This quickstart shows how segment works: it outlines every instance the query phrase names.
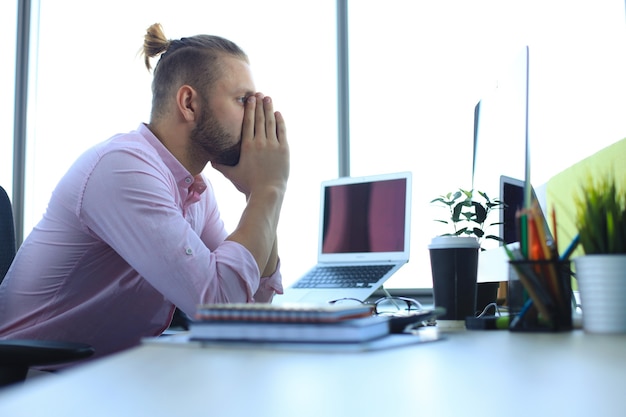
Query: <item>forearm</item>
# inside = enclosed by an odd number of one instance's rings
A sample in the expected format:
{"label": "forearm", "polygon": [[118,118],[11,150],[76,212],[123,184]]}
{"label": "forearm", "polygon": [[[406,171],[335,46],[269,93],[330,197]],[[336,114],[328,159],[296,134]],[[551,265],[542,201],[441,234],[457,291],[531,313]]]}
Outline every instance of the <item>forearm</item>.
{"label": "forearm", "polygon": [[246,100],[243,122],[240,158],[238,164],[234,166],[216,164],[212,165],[225,175],[247,198],[247,203],[237,228],[227,239],[237,242],[249,250],[256,262],[261,274],[275,270],[278,257],[276,246],[276,231],[289,173],[289,151],[284,120],[281,114],[273,111],[273,104],[270,98],[257,93]]}
{"label": "forearm", "polygon": [[280,263],[277,248],[277,241],[275,239],[272,251],[265,270],[261,276],[261,283],[258,290],[254,295],[255,302],[271,302],[275,294],[283,294],[282,279],[280,272]]}
{"label": "forearm", "polygon": [[279,217],[284,195],[284,190],[269,187],[261,193],[252,193],[248,199],[248,203],[242,214],[241,219],[236,229],[227,239],[239,243],[250,251],[257,264],[262,276],[266,276],[266,272],[272,273],[275,269],[277,261],[277,250],[276,233]]}
{"label": "forearm", "polygon": [[277,239],[275,236],[271,252],[265,268],[260,275],[263,277],[267,277],[272,275],[276,271],[278,263],[278,254],[277,243]]}

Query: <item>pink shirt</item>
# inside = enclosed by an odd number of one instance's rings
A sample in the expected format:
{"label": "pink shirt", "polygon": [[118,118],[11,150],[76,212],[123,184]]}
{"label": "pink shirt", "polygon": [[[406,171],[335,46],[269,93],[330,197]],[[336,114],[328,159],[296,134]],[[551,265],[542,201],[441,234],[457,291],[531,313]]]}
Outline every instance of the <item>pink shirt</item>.
{"label": "pink shirt", "polygon": [[275,292],[283,293],[279,269],[271,276],[262,278],[252,255],[241,244],[224,240],[227,236],[210,183],[200,175],[193,177],[142,123],[136,131],[115,136],[89,150],[78,159],[54,190],[45,215],[23,243],[0,289],[0,338],[29,338],[77,341],[92,344],[98,357],[137,345],[143,337],[158,336],[169,326],[175,305],[192,317],[198,304],[216,302],[269,302]]}

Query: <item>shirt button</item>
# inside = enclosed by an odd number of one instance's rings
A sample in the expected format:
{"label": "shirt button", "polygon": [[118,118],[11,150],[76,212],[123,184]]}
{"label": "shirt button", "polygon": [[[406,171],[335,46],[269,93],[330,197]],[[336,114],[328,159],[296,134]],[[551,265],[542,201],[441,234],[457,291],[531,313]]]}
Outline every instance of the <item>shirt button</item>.
{"label": "shirt button", "polygon": [[185,183],[187,184],[191,184],[193,181],[193,179],[189,177],[185,178]]}
{"label": "shirt button", "polygon": [[192,249],[191,248],[187,248],[185,252],[188,255],[192,255],[193,253]]}

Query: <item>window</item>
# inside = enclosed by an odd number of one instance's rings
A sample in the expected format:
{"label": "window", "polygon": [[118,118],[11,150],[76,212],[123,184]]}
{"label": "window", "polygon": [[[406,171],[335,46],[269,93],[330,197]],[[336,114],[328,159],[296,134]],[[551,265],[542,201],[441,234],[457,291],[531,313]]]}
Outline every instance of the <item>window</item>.
{"label": "window", "polygon": [[[361,175],[406,170],[413,171],[413,198],[411,260],[386,285],[392,288],[432,287],[427,245],[433,236],[449,231],[433,221],[441,213],[429,203],[433,198],[459,187],[471,188],[474,111],[475,104],[493,88],[503,70],[525,44],[530,49],[530,135],[533,185],[539,186],[561,170],[601,148],[626,136],[626,53],[626,32],[624,2],[504,2],[487,0],[434,2],[399,0],[380,1],[363,0],[349,2],[351,174]],[[498,150],[494,148],[492,158],[499,158]]]}
{"label": "window", "polygon": [[[229,2],[198,0],[183,0],[176,2],[114,0],[88,4],[80,0],[41,1],[38,39],[37,98],[33,105],[34,136],[30,137],[27,168],[26,235],[41,217],[53,188],[73,161],[87,148],[117,133],[131,130],[149,119],[151,77],[138,54],[147,26],[160,21],[166,35],[171,38],[207,33],[223,36],[237,42],[249,55],[257,88],[274,99],[276,109],[281,111],[286,119],[291,151],[291,167],[290,184],[282,212],[279,236],[285,284],[315,262],[320,180],[337,177],[337,115],[335,1],[328,0],[305,3],[286,0]],[[221,211],[228,228],[234,228],[244,205],[244,197],[216,171],[209,166],[205,170],[218,192]]]}
{"label": "window", "polygon": [[[599,149],[626,136],[626,53],[624,1],[503,2],[494,0],[431,2],[358,0],[349,3],[351,176],[406,170],[413,171],[412,260],[389,281],[389,287],[430,287],[430,265],[426,246],[431,237],[444,231],[432,221],[438,213],[428,202],[439,194],[461,187],[470,187],[474,105],[493,88],[502,68],[523,44],[530,47],[530,121],[534,186],[544,184],[550,176]],[[286,286],[315,262],[319,208],[319,181],[337,176],[336,1],[298,2],[279,0],[234,2],[187,0],[175,2],[113,0],[96,4],[75,0],[40,1],[38,34],[34,28],[30,39],[38,41],[31,106],[27,161],[25,235],[41,217],[52,190],[69,165],[82,151],[118,132],[128,131],[149,118],[151,77],[138,55],[146,27],[160,21],[171,38],[207,32],[228,37],[242,46],[250,56],[258,90],[271,95],[287,120],[292,156],[290,185],[283,210],[279,235]],[[228,228],[235,227],[244,199],[219,174],[207,167],[207,174],[214,183]],[[0,141],[0,179],[10,178],[10,142]],[[15,9],[13,4],[1,5],[6,40],[13,38]],[[12,109],[12,66],[2,78],[2,108]],[[0,112],[0,130],[11,138],[12,112]]]}
{"label": "window", "polygon": [[0,5],[0,39],[5,39],[4,64],[0,68],[0,178],[0,182],[11,198],[12,182],[13,150],[14,98],[15,86],[16,26],[17,18],[17,2],[2,2]]}

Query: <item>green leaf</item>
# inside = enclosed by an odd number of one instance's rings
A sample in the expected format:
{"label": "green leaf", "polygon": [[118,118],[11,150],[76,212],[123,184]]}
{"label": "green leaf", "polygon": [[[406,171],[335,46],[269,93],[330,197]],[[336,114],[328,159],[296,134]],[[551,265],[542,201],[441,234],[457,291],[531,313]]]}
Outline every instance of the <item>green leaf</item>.
{"label": "green leaf", "polygon": [[473,203],[475,214],[476,216],[475,221],[480,224],[483,224],[487,217],[488,212],[487,211],[480,203],[474,202]]}
{"label": "green leaf", "polygon": [[468,228],[467,227],[463,227],[465,228],[462,228],[456,231],[455,234],[455,235],[459,236],[457,235],[465,234],[467,232]]}
{"label": "green leaf", "polygon": [[463,203],[457,203],[453,208],[452,212],[452,216],[451,218],[454,223],[459,222],[461,217],[461,212],[464,206]]}
{"label": "green leaf", "polygon": [[[431,200],[431,203],[447,207],[450,213],[450,217],[449,221],[439,219],[435,219],[436,222],[453,225],[454,230],[444,235],[467,236],[475,236],[480,240],[485,237],[485,231],[483,227],[492,210],[506,206],[498,199],[490,200],[485,192],[460,188],[457,190],[440,196]],[[497,222],[489,224],[489,227],[501,224]]]}
{"label": "green leaf", "polygon": [[615,182],[612,176],[595,179],[589,176],[581,188],[581,195],[576,195],[574,199],[575,209],[575,224],[579,232],[581,245],[586,254],[601,254],[626,253],[626,189],[618,190]]}
{"label": "green leaf", "polygon": [[473,195],[473,190],[466,190],[460,189],[459,196],[460,198],[460,192],[461,192],[466,196],[466,200],[471,200]]}
{"label": "green leaf", "polygon": [[487,235],[483,237],[486,239],[495,240],[499,242],[504,242],[504,239],[498,236],[494,235]]}

